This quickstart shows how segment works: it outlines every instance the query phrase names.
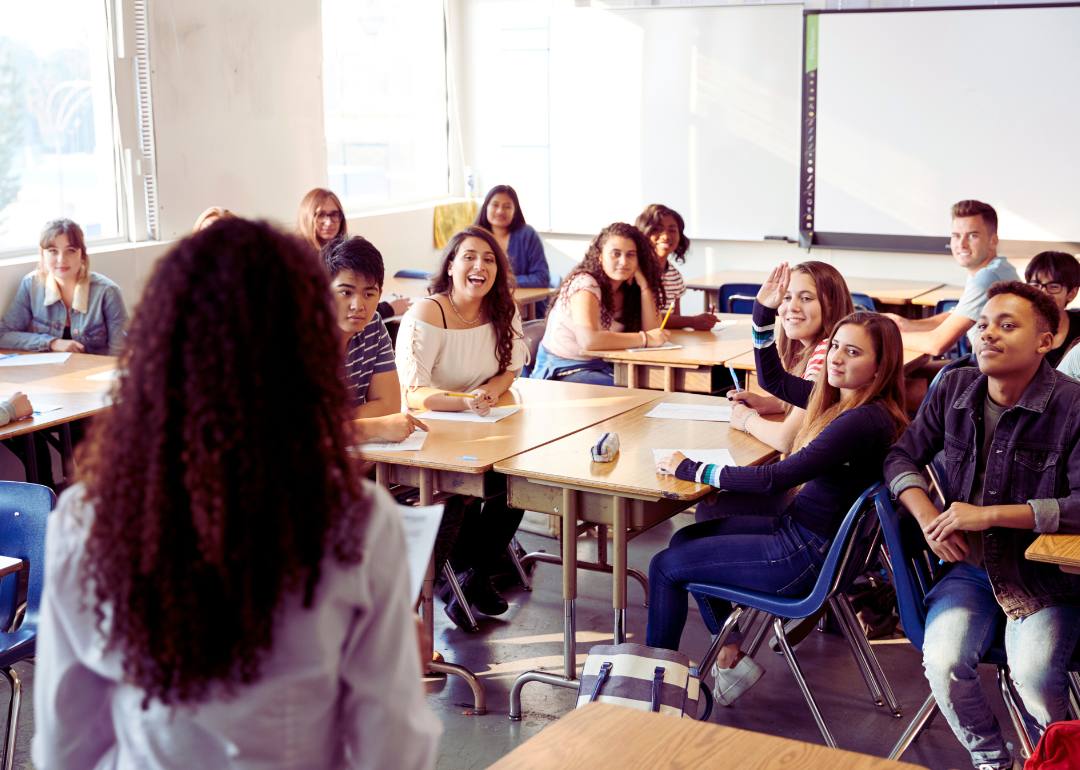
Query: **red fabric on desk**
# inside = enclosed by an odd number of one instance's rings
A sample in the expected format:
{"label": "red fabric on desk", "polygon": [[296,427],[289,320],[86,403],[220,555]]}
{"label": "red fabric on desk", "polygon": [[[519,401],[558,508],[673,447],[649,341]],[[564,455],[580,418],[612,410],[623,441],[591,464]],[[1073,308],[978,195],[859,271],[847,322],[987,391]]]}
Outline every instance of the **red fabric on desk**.
{"label": "red fabric on desk", "polygon": [[1024,770],[1073,770],[1080,766],[1080,721],[1064,721],[1051,724],[1045,732],[1033,754],[1024,765]]}

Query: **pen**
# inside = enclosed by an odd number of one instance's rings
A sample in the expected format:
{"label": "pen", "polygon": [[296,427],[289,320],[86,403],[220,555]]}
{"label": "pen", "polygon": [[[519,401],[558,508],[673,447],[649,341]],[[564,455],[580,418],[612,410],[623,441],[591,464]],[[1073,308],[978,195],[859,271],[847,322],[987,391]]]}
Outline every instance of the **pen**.
{"label": "pen", "polygon": [[667,321],[671,314],[676,300],[672,300],[670,304],[666,314],[661,324],[660,329],[664,329]]}
{"label": "pen", "polygon": [[7,358],[15,357],[19,354],[16,353],[11,353],[13,354],[3,355],[5,356],[0,356],[0,360],[9,359]]}
{"label": "pen", "polygon": [[739,383],[735,370],[732,366],[728,365],[727,367],[729,371],[735,386],[737,394],[742,392]]}
{"label": "pen", "polygon": [[462,456],[455,459],[470,461],[478,461],[478,458],[473,456]]}

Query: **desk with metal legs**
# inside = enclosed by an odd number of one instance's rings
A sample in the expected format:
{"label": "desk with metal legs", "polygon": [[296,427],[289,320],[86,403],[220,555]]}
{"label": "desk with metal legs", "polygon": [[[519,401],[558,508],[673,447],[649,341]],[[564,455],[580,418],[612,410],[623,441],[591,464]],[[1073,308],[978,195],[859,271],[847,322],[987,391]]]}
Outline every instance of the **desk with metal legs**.
{"label": "desk with metal legs", "polygon": [[[729,423],[648,418],[644,415],[661,402],[704,405],[727,405],[727,399],[684,393],[665,393],[655,401],[602,422],[589,429],[496,463],[493,468],[506,476],[509,505],[562,517],[562,558],[564,609],[564,670],[562,675],[535,670],[520,675],[511,690],[511,721],[521,719],[520,691],[529,680],[576,688],[575,619],[578,520],[584,521],[584,528],[599,525],[611,527],[614,541],[613,587],[614,643],[624,642],[628,541],[713,492],[711,487],[656,473],[652,449],[728,449],[738,465],[758,465],[775,456],[775,451],[753,437],[731,429]],[[614,463],[593,463],[581,449],[607,431],[620,434],[621,450]]]}
{"label": "desk with metal legs", "polygon": [[[428,420],[429,434],[422,449],[414,452],[379,452],[360,450],[362,458],[375,462],[378,482],[387,487],[410,487],[419,489],[421,505],[433,504],[437,492],[446,495],[460,494],[485,499],[501,493],[505,488],[505,477],[492,471],[495,463],[585,429],[599,422],[661,397],[659,392],[543,380],[519,379],[499,401],[499,406],[519,406],[518,412],[496,423],[487,423]],[[433,671],[461,676],[468,681],[474,693],[474,713],[481,714],[487,709],[482,685],[473,673],[461,666],[433,660],[428,667]],[[433,603],[434,565],[432,561],[422,586],[421,611],[429,639],[433,638]],[[578,450],[588,457],[587,439],[580,439]]]}

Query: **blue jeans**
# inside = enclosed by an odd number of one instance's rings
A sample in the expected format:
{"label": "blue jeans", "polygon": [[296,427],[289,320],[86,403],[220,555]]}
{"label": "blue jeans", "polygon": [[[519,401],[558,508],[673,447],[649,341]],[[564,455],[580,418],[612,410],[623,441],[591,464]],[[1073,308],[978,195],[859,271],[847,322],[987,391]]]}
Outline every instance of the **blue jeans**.
{"label": "blue jeans", "polygon": [[1036,741],[1051,722],[1065,719],[1068,702],[1067,666],[1080,636],[1080,607],[1051,606],[1019,620],[1007,619],[995,599],[987,571],[962,563],[953,566],[925,597],[928,612],[923,649],[925,672],[936,700],[958,739],[969,752],[974,766],[1011,767],[1013,758],[982,690],[976,667],[1005,624],[1005,642],[1011,678],[1021,698],[1021,707],[1029,735]]}
{"label": "blue jeans", "polygon": [[[753,516],[734,516],[692,524],[677,532],[666,549],[653,558],[649,569],[650,591],[646,645],[677,650],[688,612],[686,584],[695,582],[727,584],[790,597],[806,596],[812,590],[828,550],[830,542],[798,524],[787,515],[775,521]],[[731,603],[704,597],[698,601],[704,621],[712,633],[716,634],[731,611]],[[734,643],[741,642],[741,635],[734,631],[727,641]]]}
{"label": "blue jeans", "polygon": [[530,375],[531,378],[556,380],[601,385],[614,385],[614,366],[600,359],[592,359],[581,361],[561,358],[551,353],[541,344],[538,348],[536,362]]}

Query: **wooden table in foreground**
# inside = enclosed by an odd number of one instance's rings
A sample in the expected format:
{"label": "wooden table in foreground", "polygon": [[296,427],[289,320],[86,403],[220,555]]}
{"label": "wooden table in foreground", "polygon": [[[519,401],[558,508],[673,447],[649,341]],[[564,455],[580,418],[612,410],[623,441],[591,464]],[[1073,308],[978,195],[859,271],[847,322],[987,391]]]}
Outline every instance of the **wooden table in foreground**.
{"label": "wooden table in foreground", "polygon": [[673,391],[711,394],[731,384],[729,376],[722,367],[730,359],[752,351],[752,323],[750,315],[721,313],[717,315],[723,320],[734,320],[737,324],[717,331],[672,330],[670,342],[684,347],[677,349],[653,349],[631,352],[626,350],[582,351],[582,355],[595,358],[601,358],[615,365],[615,385]]}
{"label": "wooden table in foreground", "polygon": [[[942,286],[941,282],[852,277],[844,276],[849,291],[867,295],[883,304],[894,305],[911,304],[917,298]],[[769,271],[726,270],[712,273],[686,282],[687,288],[706,291],[707,303],[716,304],[720,285],[733,283],[747,283],[762,284],[768,277]]]}
{"label": "wooden table in foreground", "polygon": [[[60,452],[66,478],[73,472],[71,440],[68,426],[72,421],[91,416],[108,408],[107,396],[115,384],[115,380],[87,380],[89,376],[114,370],[117,365],[116,357],[72,353],[65,363],[0,367],[0,397],[6,397],[17,391],[27,394],[33,407],[45,406],[60,407],[0,427],[0,439],[27,436],[27,479],[37,481],[36,455],[31,445],[29,434],[50,427],[61,427],[61,445]],[[20,356],[36,355],[28,352],[0,350],[0,356],[18,352]]]}
{"label": "wooden table in foreground", "polygon": [[[729,423],[644,417],[655,406],[664,402],[699,405],[728,405],[727,399],[686,393],[665,393],[655,400],[554,442],[495,463],[495,470],[507,476],[508,503],[513,507],[562,517],[563,532],[561,553],[564,603],[564,670],[562,675],[533,670],[518,676],[511,691],[510,720],[521,719],[520,692],[524,684],[535,681],[566,687],[576,687],[575,613],[578,521],[586,528],[599,525],[612,528],[614,557],[613,594],[615,644],[624,642],[628,541],[715,491],[711,487],[656,473],[653,449],[728,449],[737,465],[758,465],[775,456],[775,451],[751,436],[731,429]],[[588,450],[605,431],[619,434],[621,450],[613,463],[593,463]],[[606,544],[606,532],[597,541]]]}
{"label": "wooden table in foreground", "polygon": [[809,768],[826,768],[830,770],[922,770],[915,765],[744,730],[602,703],[590,703],[569,713],[490,766],[489,770],[669,770],[721,767],[730,770],[805,770]]}
{"label": "wooden table in foreground", "polygon": [[[401,297],[420,298],[428,296],[428,290],[429,282],[425,279],[385,277],[383,288],[383,294],[394,294]],[[553,288],[516,288],[514,292],[514,299],[522,307],[522,320],[529,320],[535,317],[536,304],[548,298],[558,290]]]}
{"label": "wooden table in foreground", "polygon": [[[387,487],[396,485],[419,488],[421,506],[433,504],[436,491],[487,498],[503,491],[506,478],[491,471],[495,463],[588,427],[603,420],[652,401],[662,395],[656,392],[544,380],[520,379],[500,399],[498,406],[520,406],[519,412],[495,423],[487,423],[427,420],[429,432],[422,450],[408,452],[382,452],[359,450],[364,459],[376,462],[376,476],[379,483]],[[431,670],[463,677],[473,690],[476,713],[485,713],[486,700],[482,685],[473,673],[462,666],[439,661],[428,664]],[[432,559],[422,586],[421,609],[428,639],[433,639],[433,603],[434,563]],[[433,650],[429,649],[425,659],[431,660]]]}
{"label": "wooden table in foreground", "polygon": [[1030,560],[1057,564],[1062,571],[1075,574],[1080,574],[1080,535],[1062,534],[1043,534],[1038,537],[1027,550],[1025,554],[1026,558]]}

